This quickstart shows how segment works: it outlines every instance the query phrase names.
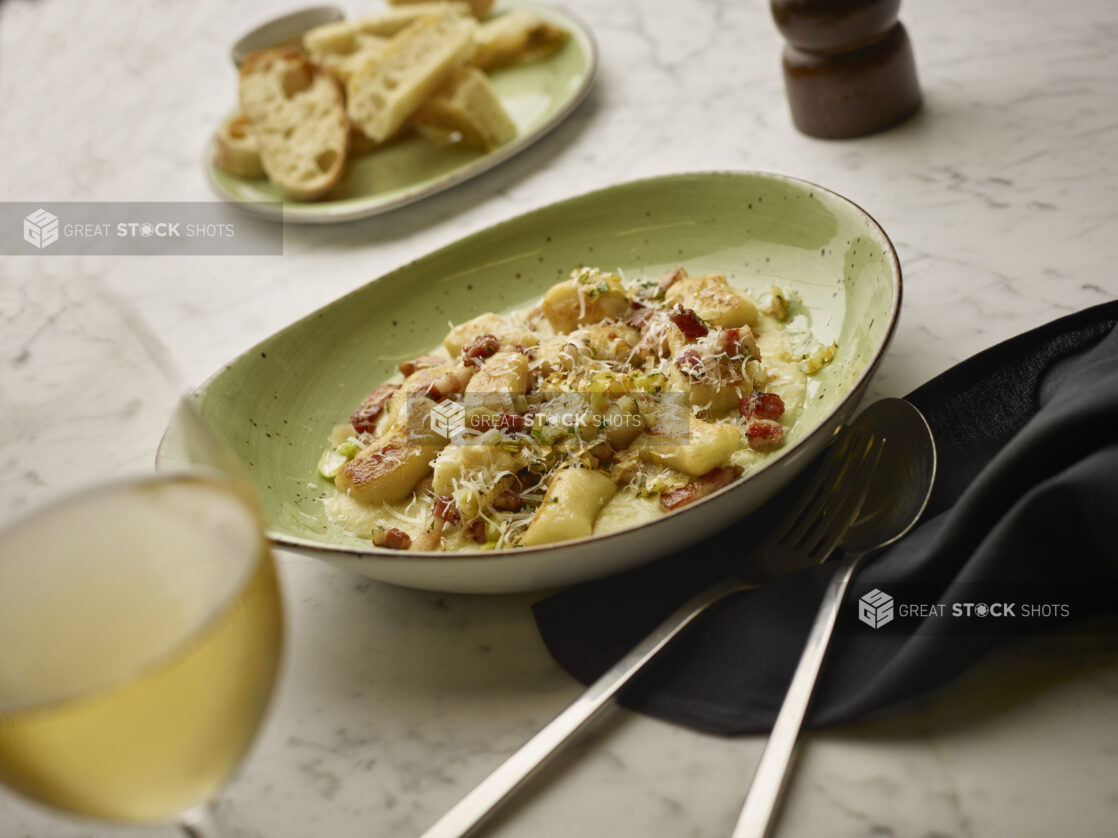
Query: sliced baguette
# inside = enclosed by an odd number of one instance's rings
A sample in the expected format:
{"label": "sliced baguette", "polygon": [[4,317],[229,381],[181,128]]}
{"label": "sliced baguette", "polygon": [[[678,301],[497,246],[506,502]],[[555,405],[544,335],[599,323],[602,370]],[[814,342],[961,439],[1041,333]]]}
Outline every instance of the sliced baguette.
{"label": "sliced baguette", "polygon": [[310,54],[320,53],[333,54],[351,54],[357,47],[357,36],[364,32],[360,21],[343,20],[329,23],[315,27],[304,33],[302,42],[305,50]]}
{"label": "sliced baguette", "polygon": [[365,31],[385,37],[390,37],[398,33],[419,18],[431,15],[442,15],[473,16],[473,6],[465,0],[419,0],[400,6],[391,8],[385,12],[365,19],[363,23]]}
{"label": "sliced baguette", "polygon": [[259,145],[252,131],[249,119],[243,114],[236,114],[219,127],[215,140],[215,162],[217,166],[228,173],[240,178],[251,179],[264,177],[265,173],[261,162]]}
{"label": "sliced baguette", "polygon": [[298,49],[282,48],[261,51],[250,55],[241,67],[239,89],[241,109],[251,122],[259,145],[263,169],[276,185],[296,198],[308,200],[323,196],[338,183],[344,167],[349,127],[345,113],[343,94],[337,81]]}
{"label": "sliced baguette", "polygon": [[527,10],[521,9],[507,13],[481,24],[475,37],[477,46],[469,62],[486,70],[542,59],[556,51],[570,35],[567,31],[544,20]]}
{"label": "sliced baguette", "polygon": [[[475,17],[480,20],[486,18],[491,11],[494,4],[494,0],[465,0]],[[418,5],[427,2],[427,0],[388,0],[389,4],[395,6],[401,6]]]}
{"label": "sliced baguette", "polygon": [[411,119],[421,128],[445,135],[460,134],[462,142],[491,151],[515,137],[517,128],[502,105],[486,74],[476,67],[464,66],[454,71],[448,84],[416,111]]}
{"label": "sliced baguette", "polygon": [[344,86],[361,67],[370,61],[379,59],[389,43],[389,39],[365,33],[357,33],[353,39],[352,49],[346,52],[331,52],[323,50],[308,50],[312,60],[319,64],[333,75]]}
{"label": "sliced baguette", "polygon": [[473,11],[468,3],[455,0],[426,0],[405,6],[390,9],[382,14],[353,20],[334,22],[313,28],[303,35],[303,45],[308,52],[349,53],[355,50],[360,36],[369,36],[389,38],[397,34],[420,17],[445,14],[471,16]]}
{"label": "sliced baguette", "polygon": [[367,62],[353,74],[346,86],[348,116],[374,142],[383,142],[396,133],[419,106],[445,84],[453,70],[463,64],[474,48],[473,35],[477,25],[473,20],[455,15],[437,15],[422,17],[409,25],[392,40],[379,59]]}
{"label": "sliced baguette", "polygon": [[473,12],[467,3],[454,0],[434,0],[391,9],[382,14],[357,20],[332,22],[309,30],[303,37],[303,47],[315,61],[332,73],[345,86],[361,66],[372,60],[380,58],[392,37],[420,18],[429,15],[453,15],[471,17]]}

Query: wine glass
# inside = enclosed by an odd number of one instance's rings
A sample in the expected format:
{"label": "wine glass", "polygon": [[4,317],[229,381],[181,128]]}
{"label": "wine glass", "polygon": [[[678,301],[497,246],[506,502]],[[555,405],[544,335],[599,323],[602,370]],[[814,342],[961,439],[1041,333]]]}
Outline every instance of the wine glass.
{"label": "wine glass", "polygon": [[203,805],[232,774],[264,715],[277,673],[283,632],[280,596],[274,562],[255,509],[239,484],[217,471],[207,475],[173,473],[86,490],[38,511],[0,532],[0,732],[0,782],[27,797],[73,814],[127,822],[159,822],[179,816],[188,835],[211,837],[217,828]]}
{"label": "wine glass", "polygon": [[[11,381],[12,402],[24,399],[20,416],[27,438],[0,438],[0,452],[22,454],[38,471],[24,492],[13,480],[4,487],[7,510],[25,503],[40,507],[0,529],[0,783],[18,795],[65,813],[116,823],[178,823],[189,837],[214,838],[220,834],[208,803],[235,770],[264,717],[279,667],[283,637],[282,605],[275,564],[246,474],[189,402],[179,400],[181,378],[126,302],[103,292],[69,288],[64,292],[73,304],[60,314],[53,306],[48,329],[40,330],[23,387]],[[89,416],[115,403],[133,407],[102,422],[82,418],[88,381],[101,390]],[[176,437],[164,440],[164,462],[179,464],[154,472],[155,440],[177,410]],[[56,298],[36,287],[51,305]]]}

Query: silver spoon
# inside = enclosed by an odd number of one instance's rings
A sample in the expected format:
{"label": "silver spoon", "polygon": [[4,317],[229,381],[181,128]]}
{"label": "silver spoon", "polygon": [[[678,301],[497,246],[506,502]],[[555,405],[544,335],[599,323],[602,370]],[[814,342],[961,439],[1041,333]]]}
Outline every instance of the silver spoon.
{"label": "silver spoon", "polygon": [[796,670],[754,776],[732,838],[763,838],[769,833],[785,787],[799,735],[848,584],[864,557],[898,540],[913,527],[926,507],[935,477],[937,455],[931,431],[922,414],[908,402],[898,399],[886,399],[869,406],[852,425],[866,425],[885,441],[884,454],[873,477],[862,511],[847,533],[842,548],[844,556],[831,578]]}

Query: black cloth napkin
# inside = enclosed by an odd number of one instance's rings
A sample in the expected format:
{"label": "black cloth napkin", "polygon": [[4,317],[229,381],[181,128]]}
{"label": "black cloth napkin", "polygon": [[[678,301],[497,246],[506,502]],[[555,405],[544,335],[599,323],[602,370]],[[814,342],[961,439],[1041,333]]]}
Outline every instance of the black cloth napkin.
{"label": "black cloth napkin", "polygon": [[[1118,308],[1114,301],[1067,316],[993,347],[943,373],[907,397],[924,412],[935,435],[939,456],[936,487],[923,519],[910,534],[862,568],[850,586],[808,721],[811,726],[832,725],[876,715],[925,695],[956,677],[992,648],[1026,634],[1075,626],[1080,618],[1118,610]],[[663,653],[619,698],[630,709],[717,734],[741,734],[771,729],[832,569],[829,564],[792,573],[771,584],[727,598]],[[765,525],[796,490],[795,485],[742,522],[674,556],[627,573],[571,588],[537,603],[533,611],[544,642],[560,665],[585,684],[593,681],[688,596],[706,586],[764,537]],[[892,620],[875,628],[858,620],[859,599],[876,589],[893,598]],[[919,608],[943,604],[943,615]]]}

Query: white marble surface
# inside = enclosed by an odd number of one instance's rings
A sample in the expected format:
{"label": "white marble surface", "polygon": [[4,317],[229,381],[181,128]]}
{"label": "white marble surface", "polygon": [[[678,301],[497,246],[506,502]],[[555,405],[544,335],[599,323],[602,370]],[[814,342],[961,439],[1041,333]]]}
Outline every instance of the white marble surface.
{"label": "white marble surface", "polygon": [[[746,168],[790,173],[827,185],[866,207],[894,237],[905,269],[906,297],[900,329],[875,385],[878,393],[899,394],[983,347],[1061,314],[1118,296],[1118,92],[1118,7],[1110,0],[943,0],[906,4],[902,14],[915,44],[927,104],[919,116],[887,134],[850,142],[819,142],[796,134],[786,113],[778,62],[781,42],[761,1],[569,0],[600,38],[603,61],[598,85],[582,108],[543,143],[478,180],[389,216],[328,228],[290,228],[282,258],[83,258],[55,256],[4,258],[0,275],[0,521],[76,485],[147,466],[165,418],[159,364],[170,363],[190,383],[295,318],[417,255],[533,206],[622,180],[683,170]],[[579,690],[545,653],[528,614],[529,597],[474,598],[410,592],[359,579],[286,554],[280,558],[291,618],[291,645],[284,679],[259,744],[219,803],[237,837],[416,836]],[[1112,641],[1049,640],[996,656],[938,700],[894,719],[809,735],[778,833],[783,836],[1097,836],[1118,830],[1118,651]],[[234,98],[227,47],[239,32],[293,3],[6,0],[0,4],[0,123],[4,140],[0,195],[5,200],[209,200],[199,157],[214,126]],[[715,739],[618,711],[493,826],[493,835],[715,836],[728,834],[762,744],[758,738]],[[54,817],[0,791],[0,838],[95,838],[119,831]],[[172,828],[139,828],[118,834],[165,838]]]}

